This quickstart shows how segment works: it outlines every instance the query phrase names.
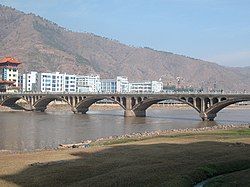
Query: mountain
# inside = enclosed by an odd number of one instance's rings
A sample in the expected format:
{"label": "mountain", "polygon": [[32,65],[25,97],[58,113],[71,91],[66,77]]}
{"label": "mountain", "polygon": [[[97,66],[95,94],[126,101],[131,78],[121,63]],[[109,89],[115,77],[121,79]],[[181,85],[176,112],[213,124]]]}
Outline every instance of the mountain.
{"label": "mountain", "polygon": [[176,84],[176,77],[182,77],[180,85],[199,87],[209,87],[211,88],[215,86],[219,89],[240,91],[245,90],[250,91],[250,68],[236,68],[224,67],[217,64],[167,52],[154,50],[147,47],[143,48],[138,48],[125,45],[115,41],[89,33],[79,33],[70,31],[54,23],[34,14],[26,14],[20,11],[4,6],[0,6],[0,57],[7,56],[12,56],[21,61],[20,71],[24,72],[33,70],[47,72],[55,71],[80,74],[88,74],[95,73],[100,74],[102,78],[111,78],[120,75],[128,76],[130,81],[151,80],[157,80],[161,78],[165,84]]}

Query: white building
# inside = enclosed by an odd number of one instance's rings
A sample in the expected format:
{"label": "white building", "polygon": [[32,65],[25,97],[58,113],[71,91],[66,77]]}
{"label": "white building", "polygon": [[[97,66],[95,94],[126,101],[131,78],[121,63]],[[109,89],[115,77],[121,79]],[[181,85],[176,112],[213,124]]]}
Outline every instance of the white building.
{"label": "white building", "polygon": [[63,75],[62,77],[64,81],[62,87],[62,91],[69,92],[75,92],[77,91],[76,86],[76,75],[72,75],[64,74]]}
{"label": "white building", "polygon": [[40,92],[76,92],[76,75],[61,74],[58,72],[55,72],[51,73],[37,73],[37,91]]}
{"label": "white building", "polygon": [[23,92],[28,92],[35,91],[37,90],[36,79],[37,73],[38,72],[32,71],[29,73],[23,74],[19,76],[19,86]]}
{"label": "white building", "polygon": [[116,84],[117,88],[116,86],[116,91],[119,93],[129,92],[129,82],[127,77],[121,76],[117,76],[116,80]]}
{"label": "white building", "polygon": [[157,93],[158,92],[162,92],[163,90],[163,82],[157,81],[151,81],[152,87],[152,92]]}
{"label": "white building", "polygon": [[133,92],[138,93],[154,93],[161,92],[163,89],[163,83],[158,81],[150,81],[146,82],[139,82],[129,83],[129,91],[133,93]]}
{"label": "white building", "polygon": [[101,85],[100,76],[98,75],[77,75],[76,78],[76,86],[77,92],[100,92],[101,90]]}
{"label": "white building", "polygon": [[101,91],[105,93],[121,93],[128,92],[129,90],[129,85],[128,78],[123,76],[117,76],[117,78],[115,79],[102,79],[101,82]]}

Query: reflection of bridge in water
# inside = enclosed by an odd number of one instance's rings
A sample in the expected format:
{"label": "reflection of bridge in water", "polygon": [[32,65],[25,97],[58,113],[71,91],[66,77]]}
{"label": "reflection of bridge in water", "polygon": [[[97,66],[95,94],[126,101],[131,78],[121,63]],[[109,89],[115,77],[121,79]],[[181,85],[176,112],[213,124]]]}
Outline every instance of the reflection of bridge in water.
{"label": "reflection of bridge in water", "polygon": [[31,110],[44,112],[51,101],[57,100],[64,101],[70,105],[74,113],[80,113],[84,114],[88,111],[90,106],[98,101],[105,100],[103,99],[109,100],[118,104],[124,109],[124,117],[133,116],[142,117],[146,116],[146,110],[152,105],[165,100],[175,100],[183,103],[188,105],[196,110],[199,114],[202,120],[214,120],[218,112],[229,105],[244,101],[250,101],[250,94],[202,94],[184,93],[168,94],[164,93],[154,94],[136,94],[132,93],[126,94],[120,94],[116,93],[112,94],[97,94],[75,93],[55,93],[51,94],[43,93],[17,93],[13,94],[9,93],[0,93],[0,105],[4,106],[13,107],[19,107],[16,103],[18,100],[23,99],[28,102]]}

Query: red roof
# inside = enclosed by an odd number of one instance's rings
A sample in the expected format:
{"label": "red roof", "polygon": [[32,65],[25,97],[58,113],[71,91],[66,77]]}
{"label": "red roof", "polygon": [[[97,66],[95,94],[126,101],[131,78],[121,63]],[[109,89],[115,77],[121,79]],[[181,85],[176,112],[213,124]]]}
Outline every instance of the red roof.
{"label": "red roof", "polygon": [[10,84],[16,83],[14,81],[0,80],[0,84],[7,84],[12,85]]}
{"label": "red roof", "polygon": [[18,61],[12,57],[5,57],[0,60],[0,64],[9,62],[10,63],[16,64],[20,64],[22,63]]}

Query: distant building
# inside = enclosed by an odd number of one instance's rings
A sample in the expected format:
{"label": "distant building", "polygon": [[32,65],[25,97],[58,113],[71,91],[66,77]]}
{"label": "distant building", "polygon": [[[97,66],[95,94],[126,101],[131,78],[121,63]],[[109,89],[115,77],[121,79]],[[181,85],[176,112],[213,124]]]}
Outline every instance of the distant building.
{"label": "distant building", "polygon": [[101,85],[100,76],[98,75],[77,75],[76,78],[76,84],[77,92],[100,92],[101,90]]}
{"label": "distant building", "polygon": [[62,91],[69,92],[74,92],[78,91],[76,89],[76,75],[74,75],[62,74],[62,78],[64,81],[62,85]]}
{"label": "distant building", "polygon": [[129,85],[128,78],[123,76],[117,76],[117,78],[115,79],[102,79],[101,82],[101,91],[105,93],[124,93],[129,91]]}
{"label": "distant building", "polygon": [[15,59],[11,57],[5,57],[0,60],[0,92],[17,92],[19,88],[18,87],[18,65],[22,64],[21,63]]}
{"label": "distant building", "polygon": [[36,82],[37,76],[37,72],[33,71],[32,71],[29,73],[23,74],[19,76],[19,86],[21,89],[21,91],[26,92],[32,92],[37,91],[37,86]]}
{"label": "distant building", "polygon": [[147,82],[139,82],[129,83],[129,90],[130,92],[141,93],[154,93],[161,92],[163,89],[163,83],[158,81],[149,81]]}
{"label": "distant building", "polygon": [[127,77],[123,76],[117,76],[116,81],[116,90],[118,93],[122,93],[129,92],[129,82]]}
{"label": "distant building", "polygon": [[37,85],[37,91],[40,92],[76,92],[76,75],[61,74],[58,72],[55,72],[51,73],[37,73],[36,83]]}
{"label": "distant building", "polygon": [[100,79],[100,75],[70,75],[66,73],[62,74],[58,72],[48,73],[39,73],[32,71],[29,73],[23,74],[19,76],[19,84],[22,89],[22,91],[27,92],[71,92],[94,93],[100,93],[98,92],[107,93],[127,93],[131,92],[138,93],[157,93],[163,91],[163,83],[159,81],[155,81],[139,82],[129,83],[128,78],[124,76],[118,76],[114,79]]}

